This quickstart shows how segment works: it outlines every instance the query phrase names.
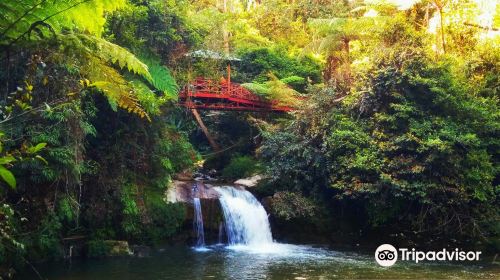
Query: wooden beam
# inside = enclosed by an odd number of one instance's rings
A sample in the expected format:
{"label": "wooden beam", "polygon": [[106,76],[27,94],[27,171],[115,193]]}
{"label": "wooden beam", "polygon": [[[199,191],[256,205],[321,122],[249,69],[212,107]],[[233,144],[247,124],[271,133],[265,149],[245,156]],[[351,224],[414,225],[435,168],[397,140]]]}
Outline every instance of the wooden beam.
{"label": "wooden beam", "polygon": [[196,109],[192,108],[191,111],[195,118],[198,124],[202,130],[206,137],[210,145],[215,152],[219,152],[221,150],[219,146],[215,141],[209,132],[207,127],[205,125]]}

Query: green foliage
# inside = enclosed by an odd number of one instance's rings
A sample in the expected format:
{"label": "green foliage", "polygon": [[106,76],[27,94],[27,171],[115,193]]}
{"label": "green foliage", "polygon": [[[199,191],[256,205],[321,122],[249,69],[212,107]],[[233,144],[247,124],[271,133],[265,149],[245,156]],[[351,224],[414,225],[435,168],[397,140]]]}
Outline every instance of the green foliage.
{"label": "green foliage", "polygon": [[[300,102],[301,110],[284,118],[250,117],[246,114],[220,113],[206,122],[222,144],[239,142],[223,156],[232,159],[223,171],[224,178],[235,179],[263,172],[257,159],[234,154],[253,154],[261,134],[265,138],[257,153],[264,161],[271,180],[263,191],[266,196],[275,194],[274,214],[283,222],[306,219],[326,225],[318,213],[319,209],[336,218],[354,217],[360,231],[375,227],[418,232],[491,239],[498,237],[499,128],[498,101],[499,37],[493,38],[475,22],[480,10],[462,1],[453,1],[444,12],[444,26],[429,34],[429,19],[436,16],[436,10],[421,3],[403,12],[383,1],[334,1],[325,6],[324,1],[227,1],[228,11],[223,12],[211,1],[20,0],[0,2],[0,41],[3,65],[0,71],[0,128],[2,132],[0,156],[0,177],[7,187],[0,189],[0,262],[9,265],[16,259],[38,260],[62,256],[61,238],[73,235],[89,235],[89,256],[105,256],[112,245],[104,240],[117,239],[150,244],[166,241],[180,229],[185,214],[182,205],[165,203],[164,195],[175,173],[191,168],[200,158],[188,139],[199,139],[192,120],[180,110],[171,108],[179,89],[174,77],[183,82],[201,74],[218,80],[226,63],[220,60],[187,61],[186,52],[201,48],[238,55],[242,60],[233,64],[233,79],[256,93],[289,106]],[[295,98],[296,92],[309,93],[307,100]],[[151,120],[146,123],[127,111]],[[223,166],[224,157],[213,160]]]}
{"label": "green foliage", "polygon": [[18,39],[19,37],[29,35],[30,31],[36,32],[42,35],[50,30],[40,31],[40,27],[48,27],[41,24],[42,22],[48,25],[52,31],[58,33],[65,29],[77,29],[98,35],[102,33],[105,21],[104,14],[111,11],[124,7],[126,2],[123,0],[116,1],[106,0],[96,0],[84,1],[72,0],[68,1],[28,0],[22,0],[18,1],[5,1],[0,4],[2,15],[0,19],[0,30],[2,30],[0,37],[0,43],[7,43]]}
{"label": "green foliage", "polygon": [[[185,210],[184,205],[168,203],[164,200],[164,189],[160,189],[153,187],[147,187],[140,191],[137,186],[131,185],[126,185],[122,191],[121,199],[122,205],[122,218],[121,227],[128,240],[138,240],[150,244],[155,244],[170,237],[177,232],[182,225],[185,218]],[[140,200],[142,205],[140,208],[138,204]]]}
{"label": "green foliage", "polygon": [[148,214],[151,220],[151,224],[145,229],[145,236],[150,243],[156,244],[166,239],[171,237],[178,232],[182,225],[186,215],[184,206],[179,203],[167,203],[165,200],[163,191],[152,190],[154,191],[146,193],[145,201],[146,207],[148,210]]}
{"label": "green foliage", "polygon": [[190,143],[185,135],[177,132],[171,128],[169,128],[162,134],[162,138],[155,150],[154,159],[162,169],[158,172],[171,174],[179,172],[194,165],[200,158],[198,154],[194,152],[192,144]]}
{"label": "green foliage", "polygon": [[251,176],[255,174],[256,172],[260,171],[260,167],[258,161],[249,156],[236,156],[231,159],[229,164],[224,168],[222,172],[222,176],[227,179],[237,179]]}
{"label": "green foliage", "polygon": [[138,102],[148,115],[156,116],[161,114],[161,107],[167,102],[166,98],[161,96],[159,97],[145,84],[139,80],[134,80],[130,82],[137,98]]}
{"label": "green foliage", "polygon": [[[16,186],[16,180],[13,174],[9,170],[2,166],[0,166],[0,175],[5,182],[12,188],[15,188]],[[5,157],[4,158],[5,160]]]}
{"label": "green foliage", "polygon": [[81,66],[88,77],[91,81],[81,79],[80,84],[84,87],[95,87],[101,90],[107,97],[111,106],[116,110],[117,106],[134,113],[144,118],[150,119],[148,115],[140,105],[135,94],[133,84],[129,83],[116,69],[107,65],[106,62],[117,64],[121,68],[127,68],[131,73],[135,73],[140,75],[150,82],[153,80],[146,65],[126,49],[98,37],[79,34],[65,35],[62,41],[66,47],[66,51],[70,51],[74,52],[75,48],[82,53],[78,60],[87,60]]}
{"label": "green foliage", "polygon": [[169,69],[165,66],[161,65],[159,59],[154,59],[156,58],[150,56],[147,58],[141,58],[147,66],[152,79],[152,83],[154,87],[162,92],[166,99],[176,99],[179,88]]}
{"label": "green foliage", "polygon": [[282,80],[280,81],[295,88],[302,86],[304,86],[306,83],[306,79],[302,77],[296,76],[291,76],[280,79]]}
{"label": "green foliage", "polygon": [[265,97],[269,95],[270,91],[270,90],[265,84],[255,83],[242,83],[241,86],[258,95]]}
{"label": "green foliage", "polygon": [[[4,150],[4,142],[5,133],[0,130],[0,176],[7,185],[14,189],[16,188],[17,182],[14,174],[7,168],[13,165],[17,161],[22,161],[26,159],[37,159],[45,162],[44,158],[36,154],[40,151],[48,144],[46,143],[39,143],[34,146],[24,143],[20,149],[16,149]],[[26,82],[26,86],[25,89],[18,89],[15,93],[11,94],[11,101],[3,106],[0,107],[0,110],[8,113],[7,120],[15,113],[22,114],[31,109],[32,94],[33,86]]]}
{"label": "green foliage", "polygon": [[[289,87],[286,83],[277,79],[274,75],[270,74],[269,76],[270,80],[266,82],[261,84],[257,83],[245,83],[241,85],[254,93],[255,93],[269,100],[276,101],[278,105],[286,106],[297,107],[300,102],[298,98],[298,92]],[[290,82],[294,81],[291,78],[289,81]]]}
{"label": "green foliage", "polygon": [[[358,72],[351,94],[339,103],[340,92],[333,86],[315,91],[306,108],[289,126],[265,134],[266,140],[260,154],[268,162],[268,173],[275,181],[313,196],[323,196],[325,192],[334,197],[332,204],[347,201],[359,206],[369,219],[365,222],[371,227],[400,226],[400,230],[413,230],[428,233],[491,238],[497,234],[489,222],[491,217],[498,217],[497,197],[498,193],[498,99],[488,94],[481,98],[475,94],[488,84],[479,82],[475,88],[468,85],[470,77],[464,76],[464,64],[451,60],[434,61],[426,55],[421,36],[405,24],[404,28],[388,27],[381,35],[380,41],[388,50],[383,53],[372,53],[369,59],[374,63],[371,67]],[[492,73],[487,70],[477,76],[481,80]]]}
{"label": "green foliage", "polygon": [[[83,234],[96,242],[90,244],[90,255],[103,255],[107,249],[100,240],[122,239],[151,244],[164,241],[178,230],[184,218],[184,208],[179,205],[168,205],[162,198],[174,172],[191,167],[198,157],[185,136],[176,129],[167,127],[165,113],[176,96],[178,87],[167,65],[172,62],[168,56],[176,47],[194,42],[192,30],[184,29],[180,10],[173,11],[171,2],[157,1],[140,4],[127,4],[123,1],[22,1],[0,4],[0,44],[5,46],[2,56],[6,62],[0,73],[2,85],[0,105],[0,126],[6,137],[1,138],[0,175],[11,185],[16,184],[16,189],[4,188],[0,191],[0,199],[13,207],[12,215],[0,214],[1,241],[0,250],[1,266],[11,266],[15,260],[25,258],[31,262],[62,257],[63,253],[61,238]],[[129,13],[128,20],[144,20],[139,27],[125,24],[130,31],[137,30],[141,36],[131,36],[138,44],[131,44],[119,34],[112,34],[110,21]],[[146,18],[135,18],[135,11],[145,5],[150,13],[142,13]],[[151,123],[146,123],[124,111],[150,119]],[[144,26],[153,24],[164,36]],[[144,61],[133,54],[146,54]],[[26,217],[18,221],[17,216]]]}
{"label": "green foliage", "polygon": [[97,239],[99,240],[92,240],[87,243],[87,255],[90,257],[102,257],[106,256],[110,249],[109,245],[103,240]]}
{"label": "green foliage", "polygon": [[48,215],[42,220],[38,229],[38,233],[36,238],[33,242],[32,247],[30,245],[30,249],[36,248],[37,249],[31,253],[39,254],[39,258],[44,259],[56,259],[62,257],[62,248],[60,232],[62,227],[62,225],[58,217],[53,213],[48,213]]}
{"label": "green foliage", "polygon": [[18,219],[15,215],[14,209],[8,204],[3,203],[0,206],[0,263],[8,263],[15,260],[14,259],[18,256],[24,253],[25,248],[24,244],[21,243],[16,236],[18,233]]}
{"label": "green foliage", "polygon": [[128,238],[137,238],[141,232],[140,217],[140,211],[135,200],[137,196],[137,186],[130,184],[125,186],[122,190],[121,198],[120,198],[122,205],[122,213],[123,219],[121,225],[124,232]]}
{"label": "green foliage", "polygon": [[129,72],[138,74],[150,81],[154,80],[148,70],[148,66],[140,60],[133,54],[124,48],[110,42],[104,39],[98,37],[79,34],[75,35],[81,42],[84,45],[90,49],[90,54],[96,56],[105,61],[110,62],[118,65],[122,69],[126,67]]}
{"label": "green foliage", "polygon": [[271,205],[271,211],[274,216],[278,218],[286,220],[297,219],[306,219],[310,218],[314,216],[316,210],[316,206],[314,202],[298,193],[282,191],[281,192],[277,192],[273,195]]}
{"label": "green foliage", "polygon": [[76,212],[73,205],[75,202],[71,200],[73,199],[71,197],[67,196],[59,200],[58,203],[57,211],[56,212],[58,217],[60,221],[68,223],[73,222],[75,219],[75,212]]}
{"label": "green foliage", "polygon": [[300,77],[304,80],[300,82],[295,78],[295,84],[292,84],[297,90],[304,91],[307,79],[318,83],[321,79],[319,63],[310,57],[306,56],[299,58],[292,57],[283,48],[254,48],[250,49],[240,50],[239,55],[241,59],[240,65],[237,69],[237,73],[235,77],[235,81],[254,81],[258,83],[262,83],[268,80],[270,72],[279,79],[288,78],[292,76]]}

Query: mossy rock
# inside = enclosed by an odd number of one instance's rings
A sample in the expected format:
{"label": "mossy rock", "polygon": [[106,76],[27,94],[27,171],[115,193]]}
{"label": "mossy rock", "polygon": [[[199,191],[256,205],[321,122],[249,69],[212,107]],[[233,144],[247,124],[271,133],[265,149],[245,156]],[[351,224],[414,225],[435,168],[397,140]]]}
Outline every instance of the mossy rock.
{"label": "mossy rock", "polygon": [[129,245],[127,241],[111,240],[93,240],[88,243],[88,257],[111,257],[124,256],[128,256],[132,255]]}

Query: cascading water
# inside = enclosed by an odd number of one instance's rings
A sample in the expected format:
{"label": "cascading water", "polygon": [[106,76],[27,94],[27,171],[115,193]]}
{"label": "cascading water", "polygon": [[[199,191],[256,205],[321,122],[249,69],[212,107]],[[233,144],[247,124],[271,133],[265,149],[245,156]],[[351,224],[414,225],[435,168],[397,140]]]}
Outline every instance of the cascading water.
{"label": "cascading water", "polygon": [[204,234],[203,219],[201,206],[200,199],[198,198],[194,198],[194,210],[195,212],[193,224],[194,224],[194,229],[196,233],[197,236],[196,247],[204,247],[205,245]]}
{"label": "cascading water", "polygon": [[218,242],[218,244],[223,244],[223,239],[224,231],[225,227],[223,222],[222,221],[219,225]]}
{"label": "cascading water", "polygon": [[223,211],[228,241],[229,245],[245,245],[251,247],[257,247],[268,246],[274,244],[267,214],[263,206],[250,192],[232,187],[216,187],[215,189],[220,195],[219,200]]}

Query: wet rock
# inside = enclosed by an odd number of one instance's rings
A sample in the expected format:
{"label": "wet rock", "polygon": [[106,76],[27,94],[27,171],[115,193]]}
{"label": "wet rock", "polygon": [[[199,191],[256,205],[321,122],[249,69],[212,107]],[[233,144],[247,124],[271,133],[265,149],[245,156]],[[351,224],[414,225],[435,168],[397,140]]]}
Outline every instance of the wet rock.
{"label": "wet rock", "polygon": [[178,173],[174,175],[174,179],[180,181],[192,181],[193,179],[193,173],[189,170],[185,170],[183,171]]}
{"label": "wet rock", "polygon": [[193,175],[195,181],[216,181],[216,179],[210,175],[210,173],[207,174],[199,172],[195,172]]}
{"label": "wet rock", "polygon": [[219,195],[213,188],[213,186],[209,184],[205,184],[201,182],[191,181],[188,182],[184,181],[178,181],[174,181],[172,186],[175,190],[175,201],[170,193],[166,196],[168,201],[177,202],[185,202],[192,203],[194,197],[197,197],[201,199],[218,199]]}
{"label": "wet rock", "polygon": [[105,243],[109,249],[108,255],[111,256],[128,256],[132,254],[130,250],[128,242],[126,241],[106,240]]}
{"label": "wet rock", "polygon": [[240,179],[234,182],[234,184],[247,187],[255,187],[258,183],[259,181],[263,179],[264,178],[260,175],[256,175],[251,177]]}
{"label": "wet rock", "polygon": [[113,240],[98,240],[94,241],[90,241],[88,245],[89,247],[89,256],[94,257],[111,257],[124,256],[128,256],[132,255],[127,241]]}
{"label": "wet rock", "polygon": [[218,171],[216,169],[212,169],[208,171],[208,175],[211,177],[216,177],[220,175]]}

